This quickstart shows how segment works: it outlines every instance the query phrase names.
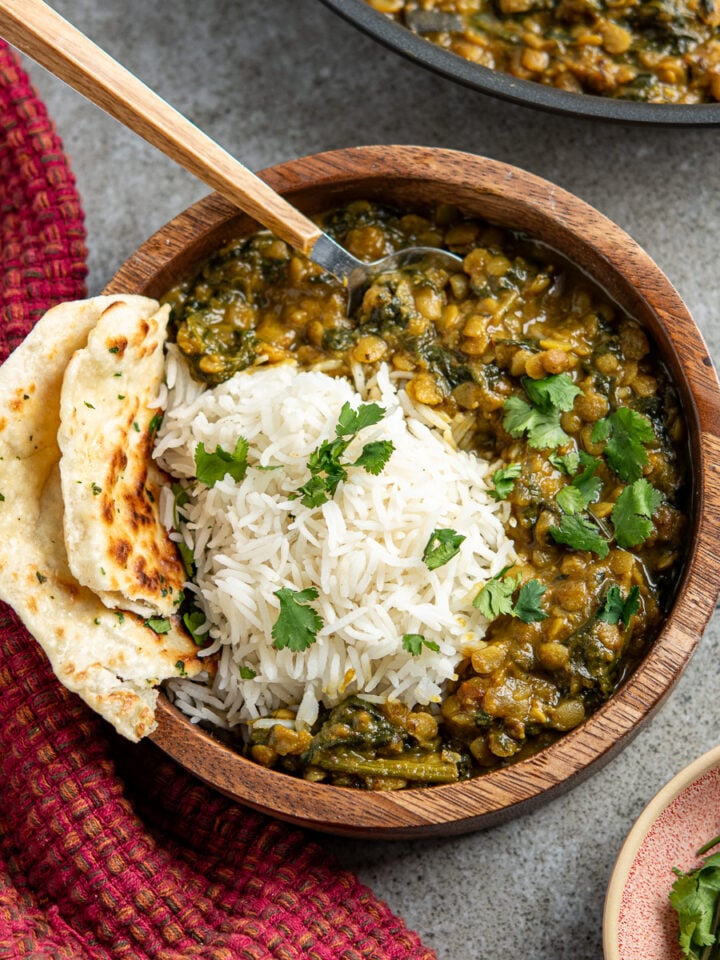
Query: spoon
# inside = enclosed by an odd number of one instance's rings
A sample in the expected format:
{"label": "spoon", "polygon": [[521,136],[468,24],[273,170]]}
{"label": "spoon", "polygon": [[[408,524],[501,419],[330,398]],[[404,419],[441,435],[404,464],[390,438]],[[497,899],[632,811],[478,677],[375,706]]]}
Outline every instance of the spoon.
{"label": "spoon", "polygon": [[302,253],[343,282],[348,292],[348,312],[352,313],[360,304],[365,288],[376,275],[420,261],[455,272],[461,269],[462,258],[437,248],[425,247],[408,248],[373,262],[365,262],[356,258],[213,140],[41,0],[0,0],[0,34],[9,42],[206,183]]}

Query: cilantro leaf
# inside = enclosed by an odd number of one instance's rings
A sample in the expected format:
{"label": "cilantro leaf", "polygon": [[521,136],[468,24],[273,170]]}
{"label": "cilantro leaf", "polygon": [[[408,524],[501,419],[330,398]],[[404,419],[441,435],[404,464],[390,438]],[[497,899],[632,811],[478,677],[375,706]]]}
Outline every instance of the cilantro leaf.
{"label": "cilantro leaf", "polygon": [[708,955],[702,948],[711,946],[718,941],[717,910],[720,891],[720,854],[715,854],[705,859],[700,869],[686,873],[674,869],[677,877],[672,887],[669,897],[670,904],[677,911],[679,924],[679,943],[685,957],[697,960]]}
{"label": "cilantro leaf", "polygon": [[551,463],[561,472],[565,473],[568,477],[575,474],[580,463],[580,457],[578,451],[572,450],[562,456],[556,453],[551,453],[548,458]]}
{"label": "cilantro leaf", "polygon": [[594,475],[601,461],[582,452],[578,458],[578,463],[583,465],[584,469],[568,484],[559,491],[556,496],[556,502],[563,512],[567,514],[581,513],[589,504],[598,498],[602,485],[602,480]]}
{"label": "cilantro leaf", "polygon": [[355,412],[347,401],[341,409],[334,439],[322,442],[308,457],[308,468],[312,477],[298,489],[291,499],[301,496],[301,503],[310,508],[319,506],[333,497],[339,484],[348,479],[347,466],[360,466],[373,475],[379,475],[395,448],[391,441],[374,441],[366,444],[357,460],[352,463],[343,463],[341,459],[352,440],[363,428],[376,424],[385,415],[385,409],[377,404],[361,404]]}
{"label": "cilantro leaf", "polygon": [[418,656],[422,652],[422,648],[425,647],[435,652],[439,652],[440,648],[438,644],[434,641],[428,640],[421,634],[411,634],[407,633],[402,638],[402,647],[414,656]]}
{"label": "cilantro leaf", "polygon": [[240,665],[239,670],[240,675],[241,679],[245,680],[249,680],[254,679],[257,675],[256,671],[249,667],[244,665]]}
{"label": "cilantro leaf", "polygon": [[219,446],[211,453],[206,451],[203,441],[199,442],[195,450],[194,456],[197,479],[211,488],[228,474],[237,482],[244,478],[247,468],[247,460],[248,444],[244,437],[239,437],[233,452],[229,453]]}
{"label": "cilantro leaf", "polygon": [[606,594],[604,602],[597,615],[599,620],[615,625],[621,621],[626,628],[639,608],[640,600],[639,587],[635,584],[624,599],[618,585],[612,585]]}
{"label": "cilantro leaf", "polygon": [[177,543],[178,551],[185,571],[188,577],[192,577],[195,571],[194,554],[191,548],[184,542],[181,541]]}
{"label": "cilantro leaf", "polygon": [[[505,576],[510,567],[506,567],[484,585],[473,600],[473,604],[489,621],[501,615],[508,615],[518,618],[526,623],[539,622],[547,617],[541,606],[541,599],[547,589],[540,581],[532,579],[520,586],[521,579],[519,575],[511,577]],[[511,599],[520,585],[516,603]]]}
{"label": "cilantro leaf", "polygon": [[545,586],[539,581],[532,578],[522,585],[513,611],[514,615],[526,623],[538,622],[547,618],[548,614],[541,608],[540,601],[546,590]]}
{"label": "cilantro leaf", "polygon": [[505,577],[506,570],[503,570],[484,585],[473,600],[473,604],[489,621],[504,614],[512,615],[513,609],[512,597],[520,582],[520,576],[510,577]]}
{"label": "cilantro leaf", "polygon": [[383,440],[368,443],[364,447],[358,459],[354,461],[353,466],[361,466],[369,473],[373,475],[379,475],[382,471],[388,460],[395,448],[392,441]]}
{"label": "cilantro leaf", "polygon": [[591,457],[582,450],[579,455],[580,463],[584,468],[578,475],[574,477],[572,483],[581,493],[587,505],[598,498],[602,485],[602,480],[594,475],[602,462],[599,458]]}
{"label": "cilantro leaf", "polygon": [[183,623],[190,634],[196,646],[204,646],[208,638],[208,632],[198,633],[199,629],[205,625],[206,621],[205,615],[201,610],[193,609],[183,615]]}
{"label": "cilantro leaf", "polygon": [[351,408],[349,402],[345,402],[341,410],[336,428],[337,437],[353,437],[366,427],[376,424],[381,420],[385,413],[385,409],[376,403],[361,404],[356,411]]}
{"label": "cilantro leaf", "polygon": [[558,543],[566,545],[576,550],[594,552],[602,559],[607,556],[609,549],[608,543],[602,536],[597,526],[593,523],[577,514],[563,514],[559,526],[551,526],[549,531],[554,540]]}
{"label": "cilantro leaf", "polygon": [[637,546],[650,536],[653,529],[652,519],[662,499],[662,495],[644,479],[638,479],[622,491],[613,508],[611,516],[617,544],[624,548]]}
{"label": "cilantro leaf", "polygon": [[274,592],[280,603],[280,611],[272,630],[273,644],[276,649],[281,650],[287,647],[293,652],[302,652],[315,642],[318,630],[322,628],[324,622],[315,610],[307,605],[309,601],[317,599],[319,595],[315,588],[311,587],[300,591],[294,591],[288,588],[282,588]]}
{"label": "cilantro leaf", "polygon": [[444,565],[458,553],[462,543],[466,538],[452,529],[447,528],[433,530],[423,551],[422,559],[431,571]]}
{"label": "cilantro leaf", "polygon": [[512,396],[505,400],[503,426],[512,437],[519,437],[526,434],[530,446],[536,449],[557,448],[568,442],[570,438],[560,424],[560,412],[556,410],[544,412],[532,406],[520,397]]}
{"label": "cilantro leaf", "polygon": [[643,468],[648,462],[648,455],[644,445],[655,442],[657,438],[651,423],[645,416],[628,407],[621,407],[611,413],[607,418],[597,421],[592,432],[592,442],[597,443],[607,440],[604,452],[609,465],[618,476],[627,483],[632,483],[642,476]]}
{"label": "cilantro leaf", "polygon": [[167,634],[171,628],[171,621],[167,618],[149,618],[143,621],[143,623],[157,634]]}
{"label": "cilantro leaf", "polygon": [[587,504],[580,490],[572,484],[568,484],[561,488],[556,495],[556,503],[565,514],[574,514],[581,513],[585,508]]}
{"label": "cilantro leaf", "polygon": [[154,436],[158,431],[162,423],[164,414],[161,412],[156,412],[151,419],[149,423],[148,430],[151,436]]}
{"label": "cilantro leaf", "polygon": [[562,373],[535,380],[528,377],[524,378],[523,385],[530,399],[536,408],[542,412],[547,413],[553,410],[564,412],[570,411],[573,407],[575,397],[582,393],[581,389],[577,387],[570,376],[566,373]]}
{"label": "cilantro leaf", "polygon": [[521,475],[522,469],[521,464],[517,463],[511,463],[506,467],[500,468],[494,472],[491,479],[495,489],[488,491],[490,496],[497,501],[506,499],[512,491],[514,487],[514,481]]}

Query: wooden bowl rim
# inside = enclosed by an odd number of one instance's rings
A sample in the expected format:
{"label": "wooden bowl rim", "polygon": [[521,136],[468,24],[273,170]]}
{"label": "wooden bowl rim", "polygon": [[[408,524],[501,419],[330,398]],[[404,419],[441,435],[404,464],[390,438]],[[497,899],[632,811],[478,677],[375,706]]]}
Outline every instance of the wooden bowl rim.
{"label": "wooden bowl rim", "polygon": [[[157,711],[158,727],[151,737],[161,748],[202,779],[246,805],[289,821],[336,834],[393,838],[458,833],[493,825],[571,787],[612,757],[650,717],[673,688],[690,657],[712,613],[720,587],[720,573],[716,559],[720,537],[720,386],[706,346],[686,306],[663,272],[626,232],[585,202],[549,182],[508,164],[456,151],[412,146],[379,146],[330,151],[276,165],[259,173],[279,192],[301,202],[311,189],[336,196],[339,188],[384,184],[470,190],[483,204],[507,205],[556,226],[562,236],[588,244],[608,272],[630,284],[666,334],[667,348],[674,353],[691,409],[686,410],[692,456],[696,459],[693,498],[695,522],[692,550],[663,630],[639,666],[612,698],[577,728],[532,757],[463,783],[388,793],[369,793],[302,781],[256,765],[194,725],[161,694]],[[140,292],[155,297],[181,256],[195,257],[209,237],[228,239],[238,225],[253,223],[215,193],[192,205],[149,238],[114,275],[104,293]],[[582,225],[582,241],[571,228]]]}

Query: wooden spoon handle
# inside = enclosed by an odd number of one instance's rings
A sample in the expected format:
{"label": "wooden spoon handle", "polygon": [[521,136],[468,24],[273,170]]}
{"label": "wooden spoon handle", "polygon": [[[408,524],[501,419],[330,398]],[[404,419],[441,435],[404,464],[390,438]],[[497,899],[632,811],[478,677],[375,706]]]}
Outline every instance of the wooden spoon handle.
{"label": "wooden spoon handle", "polygon": [[0,33],[5,39],[241,208],[294,247],[308,254],[322,231],[317,226],[154,92],[41,0],[0,0]]}

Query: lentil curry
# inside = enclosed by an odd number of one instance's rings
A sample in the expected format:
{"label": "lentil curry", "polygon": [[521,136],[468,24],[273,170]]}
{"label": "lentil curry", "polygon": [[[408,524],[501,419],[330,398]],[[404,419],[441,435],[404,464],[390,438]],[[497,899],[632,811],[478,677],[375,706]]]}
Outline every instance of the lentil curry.
{"label": "lentil curry", "polygon": [[658,632],[682,566],[686,538],[684,428],[677,397],[642,328],[580,274],[525,239],[442,206],[431,215],[407,214],[360,201],[321,217],[322,226],[355,255],[372,261],[406,245],[441,245],[465,257],[457,274],[416,266],[378,277],[367,291],[357,316],[347,317],[345,291],[335,279],[270,234],[262,233],[226,245],[193,277],[170,293],[177,342],[198,377],[214,385],[249,365],[287,361],[347,377],[355,364],[368,369],[382,361],[404,374],[407,393],[449,420],[457,444],[494,463],[492,496],[510,504],[509,532],[519,561],[479,589],[473,603],[490,621],[485,639],[466,650],[458,675],[438,707],[410,709],[394,701],[377,707],[355,695],[320,717],[313,730],[294,730],[292,709],[276,713],[277,722],[255,730],[244,748],[254,761],[319,781],[378,790],[456,781],[526,756],[578,725],[622,684]]}
{"label": "lentil curry", "polygon": [[696,103],[720,101],[720,2],[716,0],[516,0],[367,0],[371,6],[431,41],[475,63],[522,78],[574,92],[649,102]]}

